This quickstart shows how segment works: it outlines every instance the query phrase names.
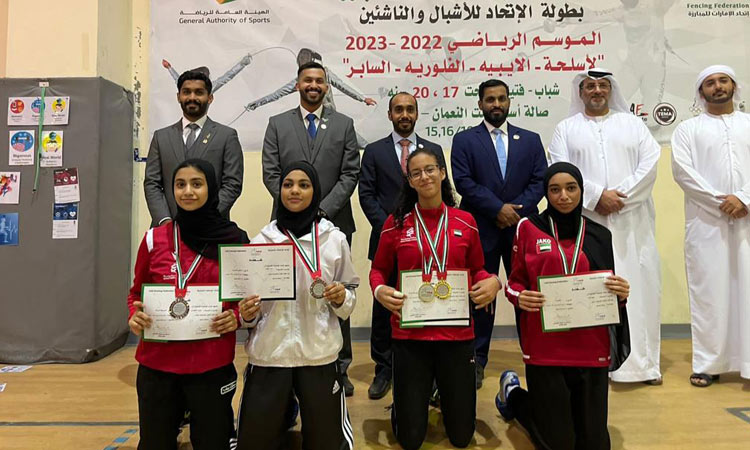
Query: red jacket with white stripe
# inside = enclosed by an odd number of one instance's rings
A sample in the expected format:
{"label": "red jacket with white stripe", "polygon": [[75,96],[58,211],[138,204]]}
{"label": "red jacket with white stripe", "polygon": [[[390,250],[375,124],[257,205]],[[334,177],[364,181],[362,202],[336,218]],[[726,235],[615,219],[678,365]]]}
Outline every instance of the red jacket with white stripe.
{"label": "red jacket with white stripe", "polygon": [[[372,266],[369,278],[373,293],[378,286],[386,284],[393,270],[422,270],[422,257],[416,239],[414,213],[406,214],[403,226],[399,229],[392,215],[388,217],[383,227],[378,248]],[[460,269],[469,270],[469,288],[475,282],[494,276],[483,270],[484,262],[483,253],[475,220],[470,213],[454,208],[448,207],[448,229],[449,241],[447,269],[452,270]],[[469,340],[474,338],[473,319],[467,327],[443,327],[401,328],[397,315],[391,315],[392,338],[397,339],[428,340]],[[432,236],[435,234],[442,211],[442,205],[435,209],[420,209],[423,219]],[[398,267],[393,267],[396,260]],[[443,247],[440,243],[438,251]]]}
{"label": "red jacket with white stripe", "polygon": [[[590,327],[556,332],[543,332],[541,312],[520,311],[521,346],[524,362],[528,364],[548,366],[597,367],[608,367],[610,360],[610,348],[609,335],[607,326]],[[512,269],[506,290],[506,296],[511,303],[518,307],[518,298],[522,290],[538,291],[537,277],[548,275],[560,275],[564,273],[562,259],[553,237],[538,228],[525,217],[518,224],[513,247]],[[565,239],[560,241],[562,247],[568,261],[572,261],[575,244],[575,239]],[[590,263],[584,252],[581,252],[575,274],[590,271]]]}
{"label": "red jacket with white stripe", "polygon": [[[235,352],[235,332],[222,334],[219,338],[194,341],[168,342],[150,342],[140,341],[137,348],[135,358],[141,364],[150,368],[162,371],[181,374],[192,374],[201,373],[233,363]],[[129,318],[137,311],[132,302],[141,300],[141,285],[150,283],[174,285],[177,274],[175,264],[172,223],[170,222],[147,231],[140,245],[135,266],[134,281],[128,296]],[[219,265],[217,260],[204,258],[188,282],[198,284],[219,284]],[[180,241],[181,267],[186,270],[195,259],[196,253]],[[239,323],[238,303],[233,302],[224,302],[223,310],[232,309]]]}

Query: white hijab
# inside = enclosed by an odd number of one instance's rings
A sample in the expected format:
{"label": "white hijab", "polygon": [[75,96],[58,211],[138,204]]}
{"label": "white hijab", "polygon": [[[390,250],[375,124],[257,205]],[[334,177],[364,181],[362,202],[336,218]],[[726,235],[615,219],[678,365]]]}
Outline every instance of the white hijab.
{"label": "white hijab", "polygon": [[707,110],[706,100],[701,95],[699,90],[703,82],[708,77],[718,73],[726,74],[728,76],[734,81],[735,85],[733,100],[735,110],[737,110],[741,101],[741,88],[734,71],[731,67],[724,65],[713,65],[704,69],[699,75],[696,81],[695,88],[695,103],[700,106],[704,111]]}
{"label": "white hijab", "polygon": [[585,113],[585,106],[580,96],[579,86],[582,81],[588,78],[597,79],[606,79],[610,81],[611,85],[610,95],[608,105],[610,110],[620,112],[629,113],[630,111],[618,84],[610,72],[606,69],[599,67],[580,72],[575,76],[572,82],[571,95],[571,104],[568,117],[571,117],[579,113]]}

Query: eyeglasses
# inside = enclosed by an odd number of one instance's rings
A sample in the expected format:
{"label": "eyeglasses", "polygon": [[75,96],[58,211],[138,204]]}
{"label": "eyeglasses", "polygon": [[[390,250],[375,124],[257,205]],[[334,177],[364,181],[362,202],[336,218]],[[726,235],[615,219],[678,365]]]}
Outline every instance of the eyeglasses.
{"label": "eyeglasses", "polygon": [[600,90],[605,91],[609,91],[611,88],[611,84],[607,81],[603,81],[601,82],[584,84],[582,88],[584,90],[588,92],[593,92],[597,88]]}
{"label": "eyeglasses", "polygon": [[430,177],[436,174],[439,170],[439,165],[428,165],[421,169],[416,169],[409,171],[408,176],[411,179],[416,179],[421,178],[423,173]]}

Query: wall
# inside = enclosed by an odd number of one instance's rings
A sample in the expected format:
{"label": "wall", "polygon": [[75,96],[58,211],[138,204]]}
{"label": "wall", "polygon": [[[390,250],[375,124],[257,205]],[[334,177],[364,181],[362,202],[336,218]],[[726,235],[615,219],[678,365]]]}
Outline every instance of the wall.
{"label": "wall", "polygon": [[[151,130],[144,129],[148,112],[148,84],[149,0],[71,0],[64,2],[49,0],[28,1],[10,0],[8,14],[7,51],[4,62],[9,77],[74,76],[102,76],[125,86],[136,93],[136,143],[141,157],[147,153]],[[669,149],[665,148],[662,152],[654,195],[657,212],[657,239],[662,259],[662,319],[664,323],[685,323],[690,321],[685,281],[683,250],[684,222],[682,193],[671,177]],[[262,184],[259,149],[245,149],[245,179],[242,194],[232,212],[232,218],[252,235],[267,223],[271,200]],[[372,298],[367,287],[367,276],[369,269],[366,253],[370,227],[360,210],[356,193],[353,202],[358,231],[354,236],[353,249],[354,262],[363,281],[357,295],[359,303],[351,320],[354,327],[369,327]],[[134,240],[131,244],[135,256],[138,243],[150,222],[142,191],[144,163],[135,163],[133,213]],[[63,25],[57,28],[53,38],[44,33],[32,40],[23,31],[37,21],[40,9]],[[512,313],[507,303],[502,299],[496,324],[513,324]],[[174,121],[180,117],[179,107],[175,102]],[[0,25],[3,24],[3,9],[0,4]]]}

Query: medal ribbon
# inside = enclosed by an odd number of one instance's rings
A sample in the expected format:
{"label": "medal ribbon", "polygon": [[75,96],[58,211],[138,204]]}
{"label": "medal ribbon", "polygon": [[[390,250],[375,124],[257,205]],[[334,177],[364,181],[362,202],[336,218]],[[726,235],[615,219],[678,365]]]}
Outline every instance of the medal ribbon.
{"label": "medal ribbon", "polygon": [[[446,266],[448,251],[448,218],[447,209],[443,204],[443,212],[439,219],[434,241],[432,238],[417,205],[415,205],[414,211],[417,219],[415,224],[417,243],[422,256],[423,266],[423,281],[429,282],[431,278],[433,260],[437,266],[438,278],[444,280],[447,276]],[[430,256],[429,261],[425,261],[425,256],[421,236],[423,232],[427,240],[430,251]],[[441,233],[443,238],[442,260],[437,253],[437,247],[440,241]]]}
{"label": "medal ribbon", "polygon": [[186,273],[183,276],[183,272],[180,261],[180,249],[179,232],[177,223],[173,222],[173,232],[175,248],[174,256],[176,260],[177,277],[176,282],[175,293],[177,297],[184,298],[186,294],[188,280],[194,275],[195,271],[202,260],[202,256],[199,252]]}
{"label": "medal ribbon", "polygon": [[318,223],[314,221],[311,227],[311,249],[312,253],[311,257],[308,257],[297,238],[290,232],[286,229],[285,233],[293,243],[295,249],[302,260],[306,268],[310,274],[313,280],[321,278],[318,232]]}
{"label": "medal ribbon", "polygon": [[585,228],[585,221],[583,217],[581,217],[575,243],[575,247],[572,260],[569,267],[568,262],[562,247],[559,242],[558,233],[556,225],[551,217],[549,217],[549,221],[560,255],[561,255],[564,273],[567,275],[574,274],[579,260],[579,256],[582,250],[582,240]]}

